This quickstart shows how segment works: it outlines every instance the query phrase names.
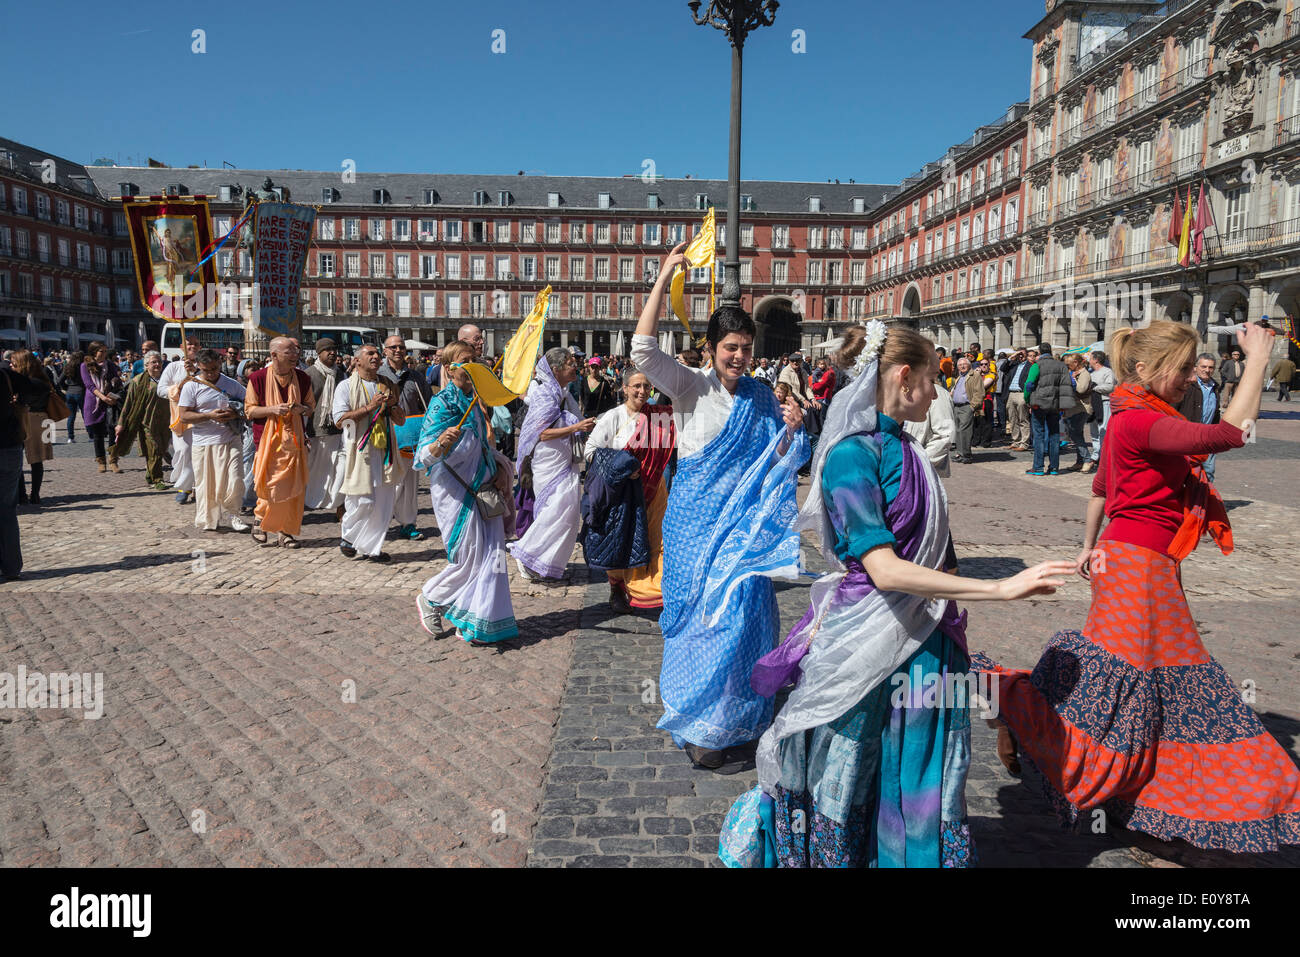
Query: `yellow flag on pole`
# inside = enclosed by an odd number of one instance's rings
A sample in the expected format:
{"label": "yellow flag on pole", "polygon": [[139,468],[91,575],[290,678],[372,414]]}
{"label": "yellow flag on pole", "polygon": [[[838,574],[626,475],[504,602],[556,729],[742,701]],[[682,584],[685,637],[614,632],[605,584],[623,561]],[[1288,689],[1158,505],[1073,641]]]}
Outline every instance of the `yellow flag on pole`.
{"label": "yellow flag on pole", "polygon": [[[534,372],[552,290],[548,284],[537,296],[532,309],[506,347],[503,355],[501,384],[517,396],[525,394]],[[490,405],[503,404],[489,402]]]}
{"label": "yellow flag on pole", "polygon": [[476,362],[468,362],[461,367],[470,375],[477,398],[484,405],[494,407],[505,405],[520,397],[520,393],[513,392],[506,386],[485,366]]}
{"label": "yellow flag on pole", "polygon": [[[712,274],[714,266],[716,241],[716,225],[714,208],[710,207],[705,215],[701,229],[682,253],[686,261],[692,268],[709,268]],[[686,329],[693,340],[694,338],[689,321],[684,299],[685,272],[680,265],[675,271],[670,284],[670,298],[674,312]]]}

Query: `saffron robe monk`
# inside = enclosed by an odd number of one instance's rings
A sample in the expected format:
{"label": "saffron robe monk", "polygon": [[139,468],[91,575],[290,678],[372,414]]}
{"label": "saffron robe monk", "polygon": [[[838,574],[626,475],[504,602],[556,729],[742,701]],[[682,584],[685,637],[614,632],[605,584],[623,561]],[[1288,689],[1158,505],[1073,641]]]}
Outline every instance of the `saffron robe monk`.
{"label": "saffron robe monk", "polygon": [[278,337],[270,343],[270,364],[249,376],[245,413],[252,422],[256,447],[253,470],[257,497],[254,540],[267,545],[268,533],[278,533],[278,545],[297,549],[303,515],[308,476],[307,442],[304,429],[304,417],[314,411],[314,397],[310,376],[297,368],[300,352],[299,342],[292,338]]}

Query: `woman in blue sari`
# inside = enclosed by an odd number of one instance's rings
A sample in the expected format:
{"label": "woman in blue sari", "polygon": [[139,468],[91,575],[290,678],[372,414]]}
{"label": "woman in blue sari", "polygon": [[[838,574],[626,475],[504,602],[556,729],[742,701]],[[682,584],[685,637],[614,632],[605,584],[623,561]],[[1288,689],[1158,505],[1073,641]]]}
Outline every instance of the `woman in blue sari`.
{"label": "woman in blue sari", "polygon": [[474,348],[468,342],[458,341],[442,349],[443,388],[432,397],[416,447],[414,466],[427,469],[433,506],[447,551],[448,566],[427,581],[417,599],[421,627],[438,639],[455,630],[457,637],[479,647],[517,637],[518,630],[511,602],[506,565],[504,515],[483,518],[474,493],[487,484],[494,484],[506,499],[510,493],[509,465],[492,448],[483,411],[474,401],[472,381],[461,365],[474,359]]}
{"label": "woman in blue sari", "polygon": [[780,628],[772,577],[795,578],[799,572],[799,536],[795,527],[797,472],[810,456],[800,408],[790,399],[783,408],[767,386],[747,375],[752,360],[755,325],[742,308],[723,305],[709,317],[707,336],[712,362],[704,369],[689,368],[658,348],[655,336],[664,293],[674,268],[683,262],[683,242],[667,257],[639,320],[630,359],[655,388],[671,398],[678,441],[678,463],[663,525],[663,612],[659,620],[665,646],[659,691],[665,714],[659,723],[699,766],[715,769],[723,765],[727,748],[755,741],[771,721],[772,699],[752,691],[748,676],[758,658],[773,647]]}
{"label": "woman in blue sari", "polygon": [[794,680],[794,689],[757,748],[759,786],[737,801],[724,824],[718,856],[729,866],[838,867],[962,867],[974,863],[963,794],[970,760],[970,699],[984,690],[969,681],[964,616],[955,600],[1013,599],[1054,592],[1074,566],[1068,561],[1045,562],[1001,582],[956,577],[945,558],[950,541],[946,494],[923,450],[901,425],[924,420],[935,394],[938,359],[931,343],[914,331],[874,323],[849,330],[835,363],[855,376],[831,406],[811,473],[813,482],[799,524],[820,534],[823,554],[836,569],[811,586],[811,607],[780,647],[761,661],[752,676],[755,689],[770,694]]}

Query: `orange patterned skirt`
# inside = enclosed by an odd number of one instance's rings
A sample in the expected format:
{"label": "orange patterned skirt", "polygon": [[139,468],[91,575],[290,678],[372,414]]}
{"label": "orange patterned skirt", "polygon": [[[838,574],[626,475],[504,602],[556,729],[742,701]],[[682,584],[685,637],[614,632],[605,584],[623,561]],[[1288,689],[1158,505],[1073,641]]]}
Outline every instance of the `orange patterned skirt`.
{"label": "orange patterned skirt", "polygon": [[1300,844],[1300,774],[1294,761],[1263,726],[1225,670],[1205,650],[1189,612],[1175,562],[1167,556],[1129,543],[1102,541],[1091,568],[1093,599],[1085,630],[1056,633],[1033,672],[1005,669],[978,654],[971,667],[997,675],[1000,715],[1043,776],[1048,795],[1067,825],[1099,808],[1122,825],[1167,840],[1182,839],[1198,847],[1244,852],[1275,851],[1280,844]]}

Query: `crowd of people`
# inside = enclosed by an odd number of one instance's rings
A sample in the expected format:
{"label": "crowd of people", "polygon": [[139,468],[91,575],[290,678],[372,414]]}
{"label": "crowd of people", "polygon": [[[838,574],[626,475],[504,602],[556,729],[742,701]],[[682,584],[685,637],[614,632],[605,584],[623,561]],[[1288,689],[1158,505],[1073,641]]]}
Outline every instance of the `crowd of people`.
{"label": "crowd of people", "polygon": [[[754,359],[755,323],[742,308],[725,304],[711,314],[701,348],[668,355],[657,343],[659,315],[684,243],[666,257],[625,357],[592,357],[559,345],[539,356],[526,396],[501,406],[485,405],[474,383],[495,366],[477,326],[461,326],[453,342],[415,358],[399,335],[345,354],[325,338],[306,356],[294,338],[275,338],[263,363],[186,338],[183,358],[166,364],[153,343],[113,359],[102,346],[42,361],[23,349],[8,356],[0,433],[0,480],[16,489],[26,454],[36,504],[59,410],[70,442],[78,410],[101,471],[116,471],[138,441],[149,488],[171,490],[199,529],[246,531],[257,545],[299,549],[304,513],[320,509],[338,524],[338,551],[348,559],[391,562],[383,543],[440,535],[447,561],[415,595],[419,627],[486,648],[517,637],[509,559],[523,584],[565,584],[577,544],[588,567],[605,571],[616,613],[658,612],[663,639],[659,725],[699,768],[721,770],[745,747],[756,755],[760,785],[737,800],[724,826],[719,856],[732,866],[969,866],[975,859],[963,798],[971,758],[970,701],[895,695],[899,675],[984,676],[1000,684],[999,759],[1015,774],[1022,754],[1034,760],[1066,821],[1101,806],[1128,827],[1206,847],[1261,851],[1300,841],[1300,774],[1199,641],[1180,586],[1179,564],[1205,536],[1231,551],[1227,514],[1212,481],[1214,456],[1241,446],[1266,384],[1273,332],[1251,325],[1225,362],[1201,353],[1189,327],[1163,321],[1113,336],[1111,350],[1057,355],[1051,345],[949,355],[916,332],[875,322],[850,328],[830,355]],[[983,447],[1033,453],[1029,476],[1058,475],[1061,448],[1073,449],[1076,470],[1094,472],[1082,551],[994,582],[960,576],[943,479]],[[1093,603],[1085,628],[1057,633],[1034,672],[1006,669],[968,648],[963,602],[1020,600],[1052,593],[1075,573],[1091,583]],[[801,575],[801,531],[812,533],[832,570],[811,586],[808,611],[782,639],[774,580]],[[6,580],[22,569],[13,507],[0,514]],[[420,529],[420,485],[427,483],[436,528]],[[800,474],[811,486],[799,505]]]}

